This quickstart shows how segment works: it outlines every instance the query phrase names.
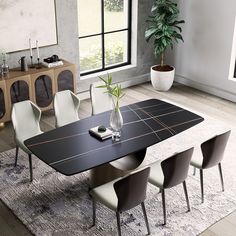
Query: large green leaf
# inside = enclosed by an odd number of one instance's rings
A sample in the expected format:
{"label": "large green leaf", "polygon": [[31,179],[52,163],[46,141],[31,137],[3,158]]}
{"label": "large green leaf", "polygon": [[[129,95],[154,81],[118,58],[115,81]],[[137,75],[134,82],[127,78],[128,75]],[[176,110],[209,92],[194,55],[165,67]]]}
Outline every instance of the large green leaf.
{"label": "large green leaf", "polygon": [[158,29],[154,27],[151,27],[145,31],[145,37],[147,41],[147,43],[154,34],[155,36],[155,34],[158,30]]}
{"label": "large green leaf", "polygon": [[179,12],[178,5],[171,0],[154,0],[154,2],[151,10],[151,14],[148,18],[146,22],[147,22],[148,26],[145,32],[145,37],[148,43],[151,38],[154,38],[154,51],[155,57],[165,52],[168,46],[169,47],[173,48],[173,42],[178,42],[179,40],[183,41],[183,38],[181,34],[182,28],[178,25],[185,23],[184,20],[178,20]]}

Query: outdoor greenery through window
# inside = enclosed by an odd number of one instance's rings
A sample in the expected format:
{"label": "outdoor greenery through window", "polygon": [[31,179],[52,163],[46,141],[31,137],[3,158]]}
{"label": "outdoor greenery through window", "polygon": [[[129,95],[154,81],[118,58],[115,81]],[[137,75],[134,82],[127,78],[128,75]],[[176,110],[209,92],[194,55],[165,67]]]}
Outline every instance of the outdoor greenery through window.
{"label": "outdoor greenery through window", "polygon": [[130,64],[131,46],[130,48],[131,40],[131,0],[78,0],[79,45],[80,55],[80,71],[81,75],[84,75]]}

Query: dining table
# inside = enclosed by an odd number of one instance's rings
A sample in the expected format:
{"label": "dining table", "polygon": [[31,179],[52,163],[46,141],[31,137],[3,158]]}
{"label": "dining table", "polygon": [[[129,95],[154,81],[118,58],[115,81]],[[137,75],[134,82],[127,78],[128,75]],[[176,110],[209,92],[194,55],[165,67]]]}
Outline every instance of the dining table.
{"label": "dining table", "polygon": [[114,141],[110,138],[103,141],[92,136],[89,131],[91,128],[102,125],[106,127],[110,127],[110,117],[111,111],[104,112],[69,124],[49,131],[28,139],[24,142],[28,149],[38,158],[57,171],[67,176],[74,175],[109,163],[131,154],[136,153],[176,135],[202,122],[204,118],[190,111],[181,107],[162,100],[154,99],[147,100],[127,105],[120,108],[123,119],[123,126],[121,130],[121,137],[119,141]]}

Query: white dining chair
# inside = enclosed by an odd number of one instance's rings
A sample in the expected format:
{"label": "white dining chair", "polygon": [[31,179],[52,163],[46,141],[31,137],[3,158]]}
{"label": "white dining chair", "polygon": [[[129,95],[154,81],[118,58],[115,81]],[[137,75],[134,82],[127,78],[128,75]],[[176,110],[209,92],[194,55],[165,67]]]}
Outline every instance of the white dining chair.
{"label": "white dining chair", "polygon": [[106,89],[104,88],[98,88],[96,87],[105,84],[101,82],[95,82],[90,85],[90,95],[92,106],[92,115],[98,114],[109,110],[112,110],[113,108],[112,98],[110,94],[106,93]]}
{"label": "white dining chair", "polygon": [[31,183],[33,179],[32,160],[32,154],[30,150],[25,146],[24,141],[30,138],[40,134],[42,133],[41,129],[39,124],[41,116],[41,110],[32,102],[28,100],[20,102],[16,103],[13,104],[13,105],[11,117],[12,118],[12,122],[15,133],[16,150],[15,161],[15,166],[17,166],[17,162],[19,149],[20,148],[25,152],[28,154],[29,159],[30,177],[30,179]]}
{"label": "white dining chair", "polygon": [[80,104],[80,100],[74,93],[69,90],[65,90],[63,91],[57,92],[54,97],[54,106],[56,121],[56,127],[60,127],[79,120],[79,117],[78,112]]}

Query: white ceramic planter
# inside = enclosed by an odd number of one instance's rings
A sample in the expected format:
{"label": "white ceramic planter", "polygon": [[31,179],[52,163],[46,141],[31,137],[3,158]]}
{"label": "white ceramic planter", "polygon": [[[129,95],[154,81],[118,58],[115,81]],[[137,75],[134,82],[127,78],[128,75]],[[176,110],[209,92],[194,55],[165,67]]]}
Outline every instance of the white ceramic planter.
{"label": "white ceramic planter", "polygon": [[159,71],[152,69],[157,66],[156,65],[151,67],[151,81],[154,88],[159,91],[168,91],[171,87],[173,83],[174,79],[175,72],[175,68],[173,67],[172,66],[173,70],[169,71]]}

